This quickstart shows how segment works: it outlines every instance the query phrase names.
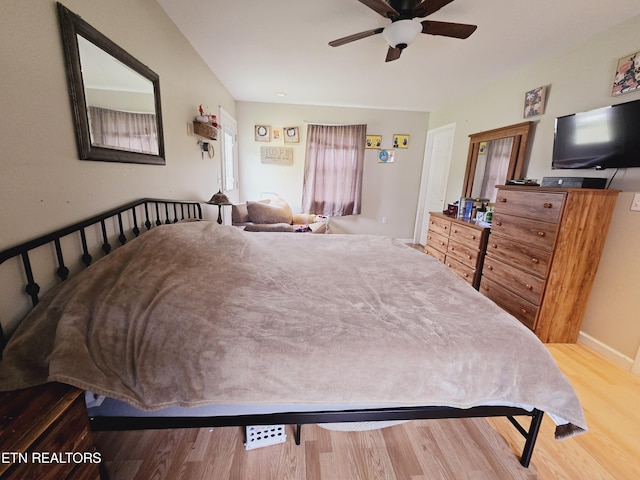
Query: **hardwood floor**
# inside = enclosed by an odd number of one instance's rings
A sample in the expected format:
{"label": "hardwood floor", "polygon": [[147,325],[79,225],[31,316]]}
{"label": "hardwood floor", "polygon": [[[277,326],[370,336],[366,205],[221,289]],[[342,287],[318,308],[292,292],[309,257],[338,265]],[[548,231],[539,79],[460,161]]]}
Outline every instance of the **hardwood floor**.
{"label": "hardwood floor", "polygon": [[524,441],[507,419],[478,419],[414,421],[383,429],[364,432],[329,431],[314,425],[303,426],[301,446],[295,446],[292,427],[288,427],[286,443],[246,451],[243,445],[244,437],[242,428],[230,428],[125,432],[97,432],[95,438],[112,480],[153,479],[157,480],[244,479],[336,480],[409,479],[415,480],[452,479],[599,479],[622,480],[640,478],[640,377],[625,371],[581,345],[548,345],[549,350],[573,384],[582,402],[590,432],[558,442],[553,437],[554,423],[545,415],[530,468],[526,469],[519,464],[518,457]]}

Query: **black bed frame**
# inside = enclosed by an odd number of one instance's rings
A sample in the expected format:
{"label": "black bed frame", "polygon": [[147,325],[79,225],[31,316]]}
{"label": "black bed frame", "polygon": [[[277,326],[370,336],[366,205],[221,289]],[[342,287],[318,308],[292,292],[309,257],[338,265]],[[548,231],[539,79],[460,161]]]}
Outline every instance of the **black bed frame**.
{"label": "black bed frame", "polygon": [[[90,421],[93,431],[215,427],[288,424],[296,425],[295,438],[296,444],[300,444],[301,426],[305,424],[349,422],[395,421],[406,420],[484,417],[507,417],[525,439],[520,462],[525,468],[529,466],[544,413],[539,410],[528,411],[517,407],[495,406],[479,406],[466,409],[436,406],[411,407],[332,411],[297,412],[209,417],[91,417]],[[145,229],[189,219],[202,219],[201,205],[196,202],[144,198],[128,203],[0,252],[0,266],[9,259],[21,256],[25,282],[24,290],[34,306],[38,303],[41,287],[36,281],[31,263],[30,252],[40,247],[52,245],[57,267],[55,272],[60,281],[64,281],[71,274],[65,263],[61,241],[63,237],[80,235],[80,258],[84,266],[88,267],[93,262],[92,249],[88,242],[86,233],[88,229],[99,229],[101,242],[100,248],[105,256],[113,250],[110,238],[116,236],[116,243],[123,245],[131,238],[136,237]],[[532,418],[528,428],[523,427],[514,417],[523,416]],[[7,341],[0,325],[0,353]],[[115,232],[109,232],[109,225],[117,225]]]}

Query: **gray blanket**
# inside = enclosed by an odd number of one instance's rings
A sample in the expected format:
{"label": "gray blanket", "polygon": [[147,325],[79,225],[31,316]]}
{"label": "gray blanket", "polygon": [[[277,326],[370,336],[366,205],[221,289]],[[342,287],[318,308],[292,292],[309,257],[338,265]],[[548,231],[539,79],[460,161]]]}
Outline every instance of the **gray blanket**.
{"label": "gray blanket", "polygon": [[26,318],[11,339],[0,365],[0,389],[9,390],[56,380],[127,402],[142,409],[211,404],[313,404],[415,406],[432,405],[460,407],[504,403],[535,407],[553,415],[563,425],[556,435],[574,434],[587,428],[577,396],[541,342],[525,327],[432,258],[391,239],[379,236],[254,234],[206,221],[157,227],[120,248],[50,292]]}

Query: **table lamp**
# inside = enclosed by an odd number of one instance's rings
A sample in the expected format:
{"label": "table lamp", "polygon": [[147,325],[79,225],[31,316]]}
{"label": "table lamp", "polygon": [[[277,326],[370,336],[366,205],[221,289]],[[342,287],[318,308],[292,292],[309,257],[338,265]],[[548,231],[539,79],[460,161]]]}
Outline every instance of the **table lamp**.
{"label": "table lamp", "polygon": [[219,190],[219,191],[212,196],[210,200],[206,203],[218,206],[218,214],[217,223],[222,224],[221,206],[226,205],[231,205],[231,203],[226,195]]}

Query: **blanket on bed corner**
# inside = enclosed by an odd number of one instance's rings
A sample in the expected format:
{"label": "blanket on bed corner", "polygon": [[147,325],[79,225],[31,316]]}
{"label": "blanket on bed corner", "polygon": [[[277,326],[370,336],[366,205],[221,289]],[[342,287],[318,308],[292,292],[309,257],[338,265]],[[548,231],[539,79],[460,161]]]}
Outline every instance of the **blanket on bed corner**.
{"label": "blanket on bed corner", "polygon": [[142,409],[211,404],[345,404],[404,406],[438,405],[465,408],[480,405],[508,403],[539,408],[558,420],[557,438],[586,430],[584,416],[575,392],[540,341],[528,329],[430,257],[387,237],[346,235],[299,236],[266,233],[255,235],[205,221],[163,226],[152,229],[60,285],[42,299],[11,338],[0,363],[0,391],[21,388],[57,380],[124,401]]}

